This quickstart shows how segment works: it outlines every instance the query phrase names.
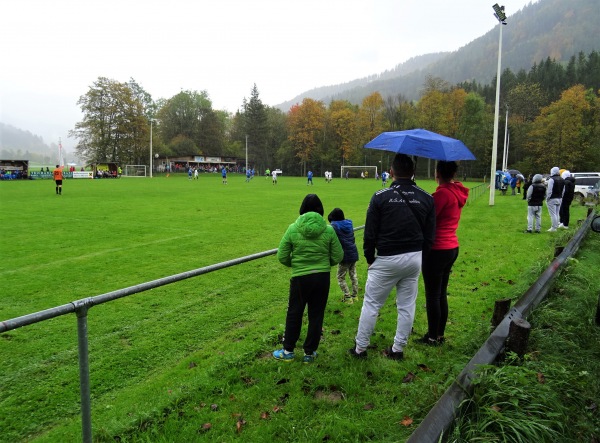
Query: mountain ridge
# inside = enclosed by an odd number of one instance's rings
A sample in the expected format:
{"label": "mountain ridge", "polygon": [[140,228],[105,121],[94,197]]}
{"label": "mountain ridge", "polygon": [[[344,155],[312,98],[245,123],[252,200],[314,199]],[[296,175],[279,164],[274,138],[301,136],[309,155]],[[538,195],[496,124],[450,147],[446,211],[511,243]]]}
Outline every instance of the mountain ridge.
{"label": "mountain ridge", "polygon": [[[526,70],[548,58],[566,63],[570,57],[582,52],[587,53],[600,48],[600,10],[595,3],[599,0],[541,0],[536,3],[531,3],[507,18],[507,26],[503,26],[503,36],[501,60],[503,71],[508,68],[515,73],[522,69]],[[274,107],[287,112],[292,105],[299,103],[306,97],[327,102],[334,100],[347,100],[354,104],[360,104],[363,98],[374,92],[379,92],[383,97],[400,95],[409,100],[418,100],[425,78],[429,75],[441,78],[453,85],[467,81],[475,81],[481,84],[489,84],[496,77],[499,36],[498,25],[487,33],[454,51],[445,53],[426,54],[412,58],[388,71],[341,84],[312,89]],[[415,61],[423,62],[429,59],[429,63],[422,63],[416,68]]]}

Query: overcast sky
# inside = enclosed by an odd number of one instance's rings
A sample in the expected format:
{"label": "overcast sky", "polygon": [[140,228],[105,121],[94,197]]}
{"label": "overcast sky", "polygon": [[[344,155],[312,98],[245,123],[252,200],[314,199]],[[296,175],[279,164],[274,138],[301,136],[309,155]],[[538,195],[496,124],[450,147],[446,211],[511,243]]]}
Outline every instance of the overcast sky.
{"label": "overcast sky", "polygon": [[[312,88],[346,82],[390,69],[414,56],[435,52],[456,50],[497,26],[492,7],[495,0],[371,0],[305,0],[301,2],[274,0],[148,0],[141,2],[130,0],[8,0],[0,2],[0,121],[43,136],[47,144],[60,138],[67,149],[76,142],[67,138],[67,133],[82,116],[76,102],[100,75],[123,82],[133,78],[155,99],[168,98],[183,90],[207,91],[215,109],[237,111],[256,83],[263,104],[274,106]],[[508,17],[537,0],[507,0],[503,2]]]}

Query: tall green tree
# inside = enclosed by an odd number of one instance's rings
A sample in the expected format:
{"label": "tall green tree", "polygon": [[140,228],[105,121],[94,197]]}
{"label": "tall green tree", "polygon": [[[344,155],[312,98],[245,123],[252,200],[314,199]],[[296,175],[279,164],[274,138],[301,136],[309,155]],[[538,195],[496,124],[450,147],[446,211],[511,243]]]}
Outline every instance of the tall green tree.
{"label": "tall green tree", "polygon": [[224,144],[224,128],[214,114],[211,102],[206,91],[183,91],[166,100],[158,112],[160,138],[169,146],[171,152],[177,155],[189,155],[200,154],[211,155],[223,150]]}
{"label": "tall green tree", "polygon": [[245,134],[248,138],[248,146],[249,156],[253,160],[253,166],[261,170],[266,169],[273,161],[274,155],[274,151],[268,141],[269,135],[268,119],[266,107],[261,101],[256,84],[254,84],[251,92],[250,99],[243,105],[244,113],[244,124]]}
{"label": "tall green tree", "polygon": [[128,83],[123,83],[104,77],[99,77],[89,89],[86,94],[80,97],[77,103],[81,108],[84,116],[81,122],[76,123],[75,128],[69,132],[69,136],[77,139],[76,153],[79,157],[91,162],[109,161],[123,163],[145,163],[143,154],[146,149],[148,137],[148,126],[143,103],[134,93]]}

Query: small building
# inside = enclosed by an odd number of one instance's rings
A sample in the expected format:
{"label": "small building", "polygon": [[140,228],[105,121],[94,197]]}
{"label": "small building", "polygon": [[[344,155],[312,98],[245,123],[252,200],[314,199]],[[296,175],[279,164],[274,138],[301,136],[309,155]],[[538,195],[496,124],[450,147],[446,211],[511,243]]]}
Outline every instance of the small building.
{"label": "small building", "polygon": [[93,171],[94,178],[119,178],[119,163],[115,162],[100,162],[96,163],[92,163],[86,166]]}
{"label": "small building", "polygon": [[198,169],[204,172],[209,172],[215,169],[219,170],[224,166],[231,170],[238,168],[237,158],[233,157],[212,156],[196,155],[189,155],[187,156],[181,156],[157,157],[154,162],[154,167],[157,172],[187,172],[190,167]]}

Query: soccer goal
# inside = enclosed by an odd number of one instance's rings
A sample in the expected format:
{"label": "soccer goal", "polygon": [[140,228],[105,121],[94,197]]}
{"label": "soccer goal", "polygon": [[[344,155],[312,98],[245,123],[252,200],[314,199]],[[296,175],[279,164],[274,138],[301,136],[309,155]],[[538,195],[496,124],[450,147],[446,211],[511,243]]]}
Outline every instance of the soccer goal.
{"label": "soccer goal", "polygon": [[373,179],[378,176],[378,170],[377,166],[347,166],[343,165],[345,166],[341,166],[341,178],[346,178],[346,174],[348,174],[348,178],[369,178]]}
{"label": "soccer goal", "polygon": [[123,177],[146,177],[146,170],[147,166],[145,165],[126,165],[125,168],[124,172]]}

